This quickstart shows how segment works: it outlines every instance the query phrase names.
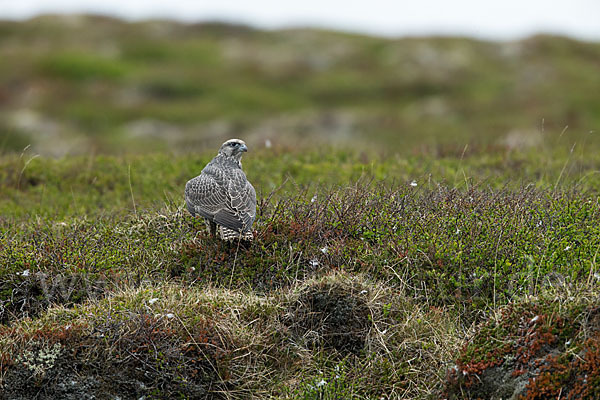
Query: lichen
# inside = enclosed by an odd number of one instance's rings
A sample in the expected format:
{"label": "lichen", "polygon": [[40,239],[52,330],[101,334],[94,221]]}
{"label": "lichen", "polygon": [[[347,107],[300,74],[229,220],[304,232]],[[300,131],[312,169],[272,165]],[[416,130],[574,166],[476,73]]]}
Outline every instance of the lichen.
{"label": "lichen", "polygon": [[59,342],[52,345],[39,344],[41,346],[36,350],[27,349],[17,356],[15,360],[16,364],[21,364],[27,368],[32,374],[34,378],[38,380],[44,378],[48,370],[53,368],[62,351],[62,346]]}

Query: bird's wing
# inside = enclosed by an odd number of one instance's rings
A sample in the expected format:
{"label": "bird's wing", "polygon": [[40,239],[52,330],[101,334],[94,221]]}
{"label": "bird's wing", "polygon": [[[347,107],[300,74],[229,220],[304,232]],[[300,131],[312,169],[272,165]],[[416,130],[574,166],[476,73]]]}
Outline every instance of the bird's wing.
{"label": "bird's wing", "polygon": [[185,197],[188,210],[194,215],[199,214],[213,221],[215,215],[227,202],[227,194],[223,184],[223,180],[220,174],[206,173],[203,171],[200,175],[187,182],[185,190]]}
{"label": "bird's wing", "polygon": [[187,208],[193,214],[199,214],[225,227],[238,231],[246,231],[250,229],[256,214],[256,197],[254,189],[247,180],[243,171],[236,169],[225,169],[214,167],[208,167],[203,170],[202,174],[187,183],[185,193]]}
{"label": "bird's wing", "polygon": [[250,230],[256,214],[256,195],[254,189],[247,179],[244,173],[241,169],[233,169],[228,177],[227,184],[228,207],[224,208],[215,217],[215,222],[235,230],[245,232]]}
{"label": "bird's wing", "polygon": [[231,177],[228,187],[228,193],[231,199],[231,207],[235,210],[238,217],[242,223],[242,230],[246,231],[250,230],[256,215],[256,193],[254,188],[248,180],[242,170],[235,170]]}

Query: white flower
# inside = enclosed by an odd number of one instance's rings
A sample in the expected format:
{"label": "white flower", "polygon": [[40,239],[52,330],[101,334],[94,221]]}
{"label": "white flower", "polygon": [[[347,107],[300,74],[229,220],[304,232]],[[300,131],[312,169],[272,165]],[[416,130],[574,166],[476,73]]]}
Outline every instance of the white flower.
{"label": "white flower", "polygon": [[25,269],[27,270],[22,271],[21,276],[22,276],[26,277],[30,275],[30,273],[29,269]]}
{"label": "white flower", "polygon": [[316,387],[320,387],[325,385],[328,383],[323,379],[321,379],[317,384],[316,382]]}
{"label": "white flower", "polygon": [[461,233],[461,230],[457,228],[455,232],[456,236],[457,235]]}
{"label": "white flower", "polygon": [[327,254],[328,250],[328,246],[324,246],[324,247],[319,250],[324,254]]}
{"label": "white flower", "polygon": [[175,315],[171,313],[167,313],[165,316],[169,319],[171,319],[175,317]]}
{"label": "white flower", "polygon": [[311,199],[311,203],[314,203],[317,199],[317,195],[315,194]]}
{"label": "white flower", "polygon": [[571,249],[571,246],[569,245],[567,245],[564,250],[567,251]]}
{"label": "white flower", "polygon": [[368,293],[368,291],[367,290],[363,290],[359,293],[362,295],[364,295]]}
{"label": "white flower", "polygon": [[415,187],[418,185],[416,181],[417,180],[412,180],[410,184],[410,186]]}
{"label": "white flower", "polygon": [[151,305],[152,305],[160,299],[158,298],[153,298],[149,300],[148,299],[148,303]]}

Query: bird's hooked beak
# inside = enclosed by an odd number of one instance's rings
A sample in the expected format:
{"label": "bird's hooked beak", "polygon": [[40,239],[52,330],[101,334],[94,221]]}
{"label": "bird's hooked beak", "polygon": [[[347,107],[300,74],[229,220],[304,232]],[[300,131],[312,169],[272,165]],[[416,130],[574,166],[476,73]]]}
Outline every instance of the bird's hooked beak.
{"label": "bird's hooked beak", "polygon": [[239,149],[240,152],[247,152],[248,150],[247,146],[244,144],[242,144]]}

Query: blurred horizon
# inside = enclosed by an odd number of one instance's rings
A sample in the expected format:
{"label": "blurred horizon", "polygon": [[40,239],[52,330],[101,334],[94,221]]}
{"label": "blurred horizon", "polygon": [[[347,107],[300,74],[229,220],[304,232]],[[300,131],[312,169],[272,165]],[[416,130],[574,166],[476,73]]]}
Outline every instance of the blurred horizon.
{"label": "blurred horizon", "polygon": [[48,14],[93,14],[133,21],[151,20],[155,19],[191,23],[220,22],[228,24],[246,25],[255,29],[272,30],[303,28],[331,30],[393,38],[409,36],[462,36],[488,40],[516,40],[539,34],[559,35],[587,41],[600,41],[600,27],[595,16],[600,15],[600,3],[590,0],[556,1],[551,4],[540,0],[526,1],[509,0],[495,4],[482,3],[474,0],[460,0],[450,3],[439,0],[427,0],[416,3],[381,0],[345,2],[337,0],[310,0],[300,3],[284,4],[270,0],[259,0],[250,3],[233,0],[210,3],[189,1],[177,1],[166,3],[156,0],[134,0],[126,2],[111,0],[100,2],[89,0],[24,0],[4,2],[0,10],[0,20],[25,20]]}
{"label": "blurred horizon", "polygon": [[94,15],[46,15],[22,21],[0,21],[0,152],[19,152],[28,145],[38,154],[53,156],[95,153],[138,153],[164,151],[183,152],[211,149],[229,137],[240,137],[252,145],[296,146],[335,145],[370,149],[395,154],[436,150],[460,155],[465,149],[486,148],[498,150],[535,149],[552,137],[589,146],[600,144],[596,138],[600,121],[600,42],[588,42],[555,35],[536,35],[513,41],[492,41],[462,37],[431,36],[392,38],[312,28],[268,30],[218,22],[190,24],[164,20],[128,21],[119,18]]}

